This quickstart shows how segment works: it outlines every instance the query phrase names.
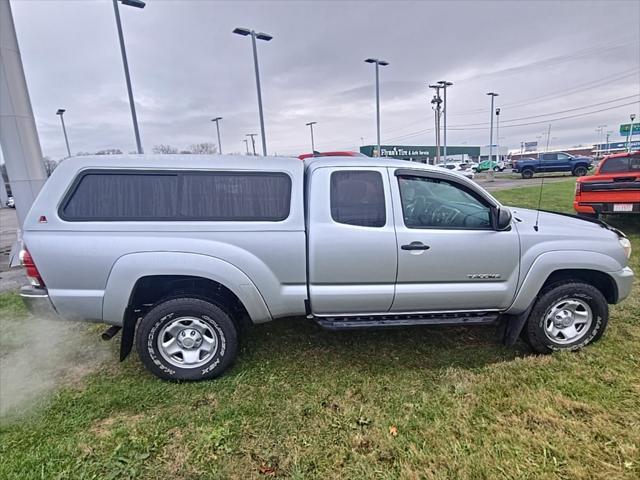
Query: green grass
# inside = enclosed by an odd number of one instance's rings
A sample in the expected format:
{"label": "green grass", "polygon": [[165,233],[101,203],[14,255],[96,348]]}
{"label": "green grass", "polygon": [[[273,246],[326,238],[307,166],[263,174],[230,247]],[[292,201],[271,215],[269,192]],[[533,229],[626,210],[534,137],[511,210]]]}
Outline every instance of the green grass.
{"label": "green grass", "polygon": [[[522,343],[511,349],[496,344],[492,328],[419,328],[389,331],[330,333],[301,318],[257,326],[244,338],[236,366],[222,379],[202,383],[176,384],[159,381],[144,372],[135,354],[122,364],[117,363],[117,342],[109,346],[110,357],[81,379],[67,379],[28,408],[9,411],[0,428],[0,478],[239,478],[370,478],[485,479],[504,478],[555,479],[640,477],[640,289],[637,284],[630,300],[613,308],[609,328],[602,340],[580,352],[533,356]],[[545,186],[543,208],[570,211],[574,180]],[[3,332],[29,323],[14,294],[0,296],[0,316]],[[495,193],[506,205],[535,206],[539,189],[532,187]],[[634,245],[633,267],[640,272],[640,224],[612,221],[629,233]],[[94,328],[84,327],[85,349],[102,346]]]}

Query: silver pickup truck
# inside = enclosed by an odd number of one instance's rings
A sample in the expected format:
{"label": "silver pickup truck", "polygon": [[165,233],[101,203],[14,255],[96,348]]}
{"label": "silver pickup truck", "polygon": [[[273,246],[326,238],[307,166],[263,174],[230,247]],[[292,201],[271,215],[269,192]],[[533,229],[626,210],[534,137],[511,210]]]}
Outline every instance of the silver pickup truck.
{"label": "silver pickup truck", "polygon": [[32,284],[20,292],[31,310],[39,314],[111,324],[102,337],[110,338],[121,330],[121,360],[127,356],[134,343],[147,370],[164,379],[194,380],[217,377],[231,365],[237,350],[238,332],[244,323],[259,323],[282,317],[301,316],[334,330],[417,325],[497,324],[505,344],[513,344],[521,335],[537,353],[579,348],[601,337],[608,322],[608,306],[629,296],[634,276],[628,264],[632,246],[623,233],[598,220],[583,220],[571,216],[506,207],[472,181],[456,173],[416,163],[361,157],[340,157],[307,159],[187,155],[74,157],[60,164],[43,188],[24,223],[22,260]]}

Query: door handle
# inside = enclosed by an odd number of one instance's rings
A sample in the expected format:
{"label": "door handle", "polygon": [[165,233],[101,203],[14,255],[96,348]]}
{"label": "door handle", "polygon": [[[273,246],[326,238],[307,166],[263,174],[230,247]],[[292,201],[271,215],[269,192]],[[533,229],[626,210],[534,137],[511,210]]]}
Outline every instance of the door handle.
{"label": "door handle", "polygon": [[402,250],[407,250],[411,251],[416,250],[426,250],[430,249],[430,246],[423,244],[422,242],[414,241],[409,244],[400,246]]}

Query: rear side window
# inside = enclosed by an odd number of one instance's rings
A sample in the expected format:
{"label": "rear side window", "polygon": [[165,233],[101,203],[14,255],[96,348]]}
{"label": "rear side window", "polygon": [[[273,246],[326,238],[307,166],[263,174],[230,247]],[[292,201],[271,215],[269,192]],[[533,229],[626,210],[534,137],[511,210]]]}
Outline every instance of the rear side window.
{"label": "rear side window", "polygon": [[193,220],[208,221],[281,221],[288,217],[290,208],[291,180],[287,174],[275,172],[256,173],[250,172],[117,172],[91,172],[81,176],[63,204],[60,213],[61,218],[68,221],[149,221],[158,220],[181,221]]}
{"label": "rear side window", "polygon": [[380,172],[370,171],[339,171],[331,173],[330,201],[332,218],[335,222],[351,225],[370,227],[383,227],[386,222],[385,199],[382,178]]}
{"label": "rear side window", "polygon": [[633,156],[629,157],[612,158],[608,159],[603,163],[600,169],[600,173],[617,173],[636,172],[640,172],[640,156]]}

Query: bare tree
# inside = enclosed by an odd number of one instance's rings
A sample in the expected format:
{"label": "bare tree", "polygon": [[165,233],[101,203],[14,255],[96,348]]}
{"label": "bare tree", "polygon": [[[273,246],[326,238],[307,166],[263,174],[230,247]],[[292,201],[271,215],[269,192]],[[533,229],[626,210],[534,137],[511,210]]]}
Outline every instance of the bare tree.
{"label": "bare tree", "polygon": [[118,155],[124,153],[119,149],[112,149],[114,148],[110,149],[101,150],[95,153],[95,155]]}
{"label": "bare tree", "polygon": [[49,158],[49,157],[45,156],[44,158],[43,156],[43,162],[45,170],[47,177],[51,176],[52,173],[58,165],[58,162]]}
{"label": "bare tree", "polygon": [[212,143],[206,143],[202,143],[194,144],[190,146],[191,153],[196,154],[213,154],[217,153],[217,146]]}
{"label": "bare tree", "polygon": [[170,145],[166,144],[158,144],[160,145],[155,145],[152,150],[154,154],[176,154],[178,153],[178,149]]}

